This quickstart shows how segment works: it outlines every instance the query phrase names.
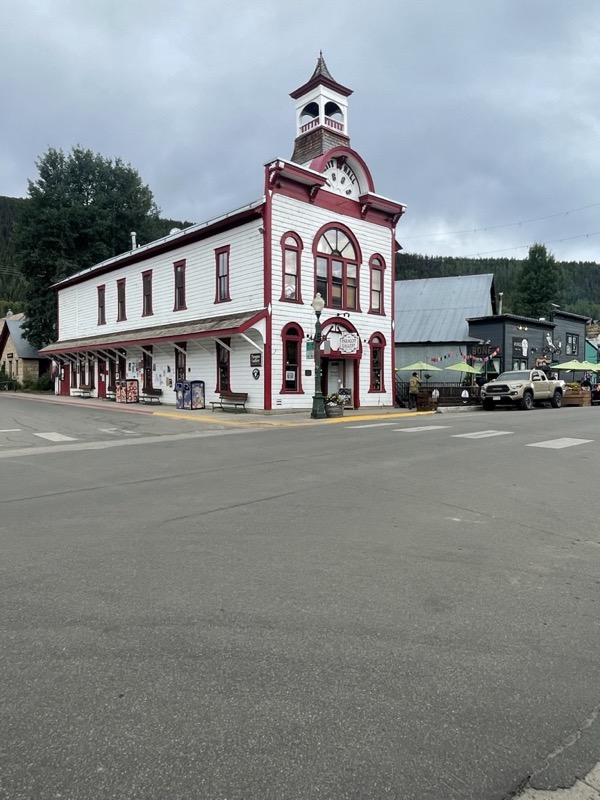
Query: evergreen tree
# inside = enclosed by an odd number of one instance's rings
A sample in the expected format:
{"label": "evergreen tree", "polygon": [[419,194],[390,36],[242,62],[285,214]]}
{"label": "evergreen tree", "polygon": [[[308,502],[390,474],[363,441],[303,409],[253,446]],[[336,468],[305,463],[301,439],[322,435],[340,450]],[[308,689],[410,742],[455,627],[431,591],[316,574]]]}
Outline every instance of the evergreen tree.
{"label": "evergreen tree", "polygon": [[524,316],[535,317],[547,316],[551,309],[551,303],[562,303],[562,270],[543,244],[534,244],[529,249],[528,257],[524,262],[518,277],[518,293],[515,303],[515,312]]}
{"label": "evergreen tree", "polygon": [[33,346],[38,348],[57,338],[55,297],[48,289],[52,284],[77,272],[130,249],[131,245],[130,232],[137,231],[139,241],[148,241],[156,227],[159,212],[149,188],[143,184],[140,175],[130,166],[117,159],[113,161],[80,147],[74,147],[68,155],[51,147],[36,163],[39,175],[38,180],[29,182],[27,202],[15,231],[15,243],[22,273],[26,282],[24,335]]}

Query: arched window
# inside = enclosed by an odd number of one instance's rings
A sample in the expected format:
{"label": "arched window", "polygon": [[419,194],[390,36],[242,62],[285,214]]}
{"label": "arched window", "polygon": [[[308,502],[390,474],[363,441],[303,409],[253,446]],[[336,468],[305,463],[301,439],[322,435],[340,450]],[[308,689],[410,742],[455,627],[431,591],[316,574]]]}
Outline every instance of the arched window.
{"label": "arched window", "polygon": [[294,233],[288,232],[281,238],[282,256],[282,293],[281,300],[292,302],[302,302],[301,293],[301,264],[302,242],[300,238]]}
{"label": "arched window", "polygon": [[385,392],[384,369],[384,355],[386,342],[384,336],[380,333],[376,333],[371,336],[369,341],[370,349],[370,385],[369,392]]}
{"label": "arched window", "polygon": [[370,259],[370,304],[369,313],[380,314],[384,314],[384,282],[385,262],[380,256],[376,255]]}
{"label": "arched window", "polygon": [[283,356],[282,373],[283,371],[281,393],[303,393],[301,379],[301,363],[302,343],[304,338],[304,334],[302,328],[294,323],[290,323],[283,328],[282,333],[282,348]]}
{"label": "arched window", "polygon": [[357,249],[349,234],[340,228],[335,227],[328,229],[321,234],[316,242],[315,251],[315,291],[320,293],[324,300],[326,306],[342,309],[359,310],[358,281],[358,268],[359,258]]}

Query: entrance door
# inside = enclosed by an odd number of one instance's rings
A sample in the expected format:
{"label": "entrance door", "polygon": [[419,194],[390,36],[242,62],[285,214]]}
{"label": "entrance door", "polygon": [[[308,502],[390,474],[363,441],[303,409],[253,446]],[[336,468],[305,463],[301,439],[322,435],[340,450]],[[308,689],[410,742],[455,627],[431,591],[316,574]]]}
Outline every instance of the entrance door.
{"label": "entrance door", "polygon": [[328,360],[327,377],[327,394],[337,393],[338,389],[343,386],[343,365],[342,361]]}
{"label": "entrance door", "polygon": [[106,398],[106,360],[98,358],[98,398]]}
{"label": "entrance door", "polygon": [[59,395],[64,396],[70,396],[70,384],[71,380],[70,375],[70,365],[65,363],[60,366],[59,381]]}

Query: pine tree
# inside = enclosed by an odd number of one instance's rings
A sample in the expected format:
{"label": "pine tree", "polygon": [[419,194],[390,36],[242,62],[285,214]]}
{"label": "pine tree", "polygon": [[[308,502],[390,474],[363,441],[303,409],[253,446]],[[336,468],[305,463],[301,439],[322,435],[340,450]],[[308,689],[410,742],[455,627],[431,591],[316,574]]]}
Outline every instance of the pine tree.
{"label": "pine tree", "polygon": [[555,260],[553,255],[549,254],[545,246],[541,244],[534,244],[529,249],[528,257],[524,262],[518,277],[518,292],[515,302],[515,312],[533,318],[547,316],[553,303],[561,304],[562,298],[562,270]]}

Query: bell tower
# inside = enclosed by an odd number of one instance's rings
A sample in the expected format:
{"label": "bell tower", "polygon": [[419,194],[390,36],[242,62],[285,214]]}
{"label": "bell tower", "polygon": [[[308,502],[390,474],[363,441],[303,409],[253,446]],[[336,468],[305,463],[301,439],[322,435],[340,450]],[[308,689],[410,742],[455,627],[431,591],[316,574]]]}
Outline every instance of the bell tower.
{"label": "bell tower", "polygon": [[324,154],[334,147],[341,146],[349,147],[350,141],[348,134],[348,106],[347,99],[353,92],[334,80],[327,67],[321,51],[316,66],[310,80],[289,95],[296,100],[296,125],[297,129],[292,161],[298,164],[307,165],[315,158]]}

